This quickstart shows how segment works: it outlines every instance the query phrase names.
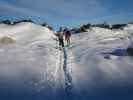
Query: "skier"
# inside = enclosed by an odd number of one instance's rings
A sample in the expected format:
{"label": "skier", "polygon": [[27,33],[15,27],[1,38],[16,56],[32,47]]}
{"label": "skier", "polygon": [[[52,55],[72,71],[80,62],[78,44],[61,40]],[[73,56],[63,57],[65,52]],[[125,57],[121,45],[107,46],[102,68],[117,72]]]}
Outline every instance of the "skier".
{"label": "skier", "polygon": [[63,40],[64,33],[64,28],[62,27],[61,26],[58,32],[57,31],[57,35],[59,42],[60,49],[62,47],[64,47],[64,38]]}
{"label": "skier", "polygon": [[65,41],[67,42],[67,46],[71,45],[70,44],[71,33],[67,28],[63,31],[66,31],[64,32],[65,36]]}

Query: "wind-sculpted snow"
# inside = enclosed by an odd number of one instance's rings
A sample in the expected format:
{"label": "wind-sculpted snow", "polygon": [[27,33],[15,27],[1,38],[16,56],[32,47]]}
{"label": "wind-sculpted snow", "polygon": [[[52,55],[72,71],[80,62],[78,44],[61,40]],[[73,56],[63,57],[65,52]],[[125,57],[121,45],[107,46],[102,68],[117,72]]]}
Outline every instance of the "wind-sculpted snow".
{"label": "wind-sculpted snow", "polygon": [[101,28],[94,28],[85,33],[73,34],[71,41],[71,45],[61,50],[58,47],[58,41],[55,41],[53,32],[46,28],[41,26],[29,23],[21,23],[14,26],[0,24],[0,38],[7,37],[14,38],[15,42],[10,44],[6,44],[0,43],[0,99],[3,100],[132,100],[133,98],[133,81],[133,64],[132,62],[133,58],[126,54],[126,48],[131,44],[131,40],[133,29],[132,25],[128,25],[124,30],[109,30]]}

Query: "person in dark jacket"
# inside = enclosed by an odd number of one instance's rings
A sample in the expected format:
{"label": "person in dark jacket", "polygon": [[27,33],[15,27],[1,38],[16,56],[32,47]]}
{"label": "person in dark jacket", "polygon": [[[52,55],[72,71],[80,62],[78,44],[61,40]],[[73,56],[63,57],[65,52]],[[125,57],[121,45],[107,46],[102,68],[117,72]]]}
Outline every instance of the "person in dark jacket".
{"label": "person in dark jacket", "polygon": [[70,44],[71,32],[66,28],[64,33],[65,37],[65,41],[67,42],[67,46],[71,45]]}
{"label": "person in dark jacket", "polygon": [[57,31],[57,36],[59,41],[59,45],[60,47],[64,47],[64,38],[63,40],[64,32],[64,28],[62,27],[61,26],[58,32]]}

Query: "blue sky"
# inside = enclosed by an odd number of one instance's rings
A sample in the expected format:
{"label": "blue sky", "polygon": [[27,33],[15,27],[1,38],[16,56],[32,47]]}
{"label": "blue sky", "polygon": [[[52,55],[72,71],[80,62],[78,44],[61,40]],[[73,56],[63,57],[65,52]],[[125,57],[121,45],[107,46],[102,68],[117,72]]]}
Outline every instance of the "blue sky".
{"label": "blue sky", "polygon": [[71,26],[75,27],[88,22],[97,23],[103,22],[105,21],[111,23],[125,23],[131,21],[133,21],[133,0],[0,0],[0,18],[1,20],[6,19],[17,20],[25,18],[30,18],[39,23],[44,22],[46,22],[56,28],[60,26],[60,25]]}

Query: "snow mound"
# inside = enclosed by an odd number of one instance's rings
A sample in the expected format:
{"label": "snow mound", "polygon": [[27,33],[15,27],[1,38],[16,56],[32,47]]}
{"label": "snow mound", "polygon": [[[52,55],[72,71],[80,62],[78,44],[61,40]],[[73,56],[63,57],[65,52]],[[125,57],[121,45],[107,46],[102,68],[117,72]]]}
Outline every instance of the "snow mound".
{"label": "snow mound", "polygon": [[[127,41],[128,40],[128,36],[130,35],[129,31],[123,30],[112,30],[103,28],[95,27],[89,30],[87,31],[89,32],[80,33],[75,36],[76,40],[83,41],[94,41],[95,42],[104,44],[109,43],[115,42],[116,40],[123,41],[121,40]],[[127,44],[128,46],[128,43]]]}
{"label": "snow mound", "polygon": [[124,30],[127,30],[132,32],[133,30],[133,24],[128,24],[127,27],[124,28]]}
{"label": "snow mound", "polygon": [[38,41],[44,40],[48,40],[53,39],[51,38],[55,36],[54,35],[52,31],[45,27],[43,27],[39,25],[34,24],[34,23],[23,22],[12,26],[8,25],[0,24],[0,38],[5,37],[3,36],[8,36],[15,39],[16,41],[16,43],[24,43],[24,44],[33,42]]}

